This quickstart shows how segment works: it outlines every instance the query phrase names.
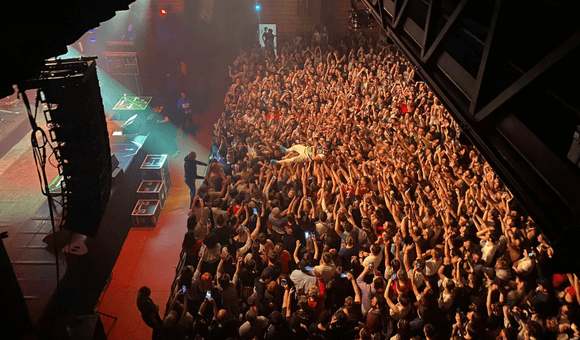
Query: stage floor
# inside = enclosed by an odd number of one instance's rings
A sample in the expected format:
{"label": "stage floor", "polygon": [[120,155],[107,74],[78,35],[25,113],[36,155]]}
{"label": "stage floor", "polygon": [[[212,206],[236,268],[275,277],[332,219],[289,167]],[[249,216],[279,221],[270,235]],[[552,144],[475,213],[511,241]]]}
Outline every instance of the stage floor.
{"label": "stage floor", "polygon": [[[169,161],[173,186],[156,228],[131,228],[113,270],[111,282],[103,293],[96,309],[100,312],[117,317],[118,321],[113,324],[113,320],[101,315],[109,339],[151,339],[151,331],[142,321],[135,303],[137,291],[144,284],[152,289],[152,297],[163,313],[181,250],[181,245],[186,229],[187,207],[189,200],[189,190],[183,181],[183,158],[191,151],[195,151],[200,159],[208,159],[212,129],[220,110],[219,105],[201,116],[202,128],[196,137],[181,138],[181,130],[177,141],[180,152],[178,157]],[[30,143],[30,131],[0,160],[0,232],[7,231],[9,236],[3,240],[34,323],[38,320],[56,288],[55,253],[41,240],[52,231],[46,198],[41,194]],[[57,169],[47,166],[48,179],[57,178]],[[60,277],[66,274],[66,265],[61,254],[60,263]]]}
{"label": "stage floor", "polygon": [[[214,97],[209,109],[199,120],[203,127],[196,137],[181,138],[181,131],[179,131],[177,141],[180,152],[178,157],[170,160],[169,166],[173,185],[156,228],[131,228],[113,270],[111,281],[102,296],[97,311],[119,318],[116,322],[108,317],[100,316],[109,340],[120,339],[151,340],[152,331],[144,323],[136,306],[137,291],[142,286],[148,286],[152,292],[151,297],[160,308],[160,316],[164,315],[166,303],[168,299],[172,282],[175,277],[175,268],[178,263],[186,227],[187,213],[189,201],[189,189],[184,182],[183,158],[191,151],[196,151],[199,160],[207,160],[211,144],[213,124],[217,121],[225,94],[225,90]],[[202,174],[204,169],[200,168],[198,173]]]}

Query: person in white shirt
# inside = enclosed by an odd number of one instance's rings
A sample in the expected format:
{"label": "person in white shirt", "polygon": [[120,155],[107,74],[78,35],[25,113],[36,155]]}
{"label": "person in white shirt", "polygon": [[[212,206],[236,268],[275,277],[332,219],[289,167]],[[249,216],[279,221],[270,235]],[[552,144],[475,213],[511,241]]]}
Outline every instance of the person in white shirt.
{"label": "person in white shirt", "polygon": [[257,310],[253,309],[249,309],[246,313],[246,322],[240,326],[239,330],[239,334],[241,339],[252,339],[261,335],[265,332],[268,326],[269,320],[263,316],[259,316]]}
{"label": "person in white shirt", "polygon": [[323,253],[320,261],[320,265],[314,267],[314,272],[316,276],[320,276],[322,282],[326,284],[331,281],[336,271],[336,267],[332,260],[330,253]]}
{"label": "person in white shirt", "polygon": [[411,309],[411,304],[409,298],[404,294],[399,294],[396,304],[391,300],[389,292],[391,291],[391,288],[394,283],[392,279],[389,279],[384,295],[388,305],[389,305],[390,309],[389,313],[392,318],[397,321],[405,318]]}
{"label": "person in white shirt", "polygon": [[482,255],[482,259],[487,267],[493,266],[492,265],[492,261],[494,257],[497,250],[497,245],[496,243],[489,234],[486,235],[486,239],[482,240],[481,243],[482,248],[481,251]]}
{"label": "person in white shirt", "polygon": [[316,285],[317,281],[316,277],[309,274],[306,268],[309,264],[308,261],[303,259],[299,264],[299,269],[294,270],[290,275],[290,278],[294,284],[296,288],[298,293],[301,294],[307,291],[310,286]]}
{"label": "person in white shirt", "polygon": [[364,259],[363,263],[363,267],[368,267],[370,263],[373,263],[374,268],[378,268],[380,265],[382,261],[383,257],[381,251],[382,253],[382,251],[381,247],[377,244],[373,244],[371,247],[371,253]]}
{"label": "person in white shirt", "polygon": [[428,260],[425,261],[425,275],[428,277],[432,277],[437,274],[439,269],[443,263],[443,259],[442,259],[440,250],[437,248],[435,248],[432,253],[432,258]]}

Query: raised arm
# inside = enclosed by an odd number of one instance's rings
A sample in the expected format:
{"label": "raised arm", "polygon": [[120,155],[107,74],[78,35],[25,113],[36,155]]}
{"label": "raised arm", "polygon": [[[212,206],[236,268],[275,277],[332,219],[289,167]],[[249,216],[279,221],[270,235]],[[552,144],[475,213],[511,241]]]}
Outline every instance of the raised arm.
{"label": "raised arm", "polygon": [[315,240],[313,241],[315,249],[314,259],[318,260],[319,258],[320,260],[320,254],[321,256],[319,249],[318,242],[316,242]]}
{"label": "raised arm", "polygon": [[300,246],[301,245],[300,240],[296,240],[296,244],[293,255],[294,262],[298,265],[300,261],[298,257],[298,254]]}
{"label": "raised arm", "polygon": [[353,287],[355,294],[354,302],[360,304],[362,300],[360,290],[360,288],[357,283],[352,273],[347,273],[347,278],[351,283]]}
{"label": "raised arm", "polygon": [[282,309],[286,308],[286,312],[285,316],[287,320],[288,319],[291,317],[291,305],[290,307],[291,299],[291,294],[289,287],[287,286],[284,292],[283,303]]}
{"label": "raised arm", "polygon": [[[246,241],[244,245],[239,249],[238,250],[238,254],[243,255],[247,253],[251,247],[252,246],[252,242],[253,240],[248,228],[244,226],[244,231],[246,234]],[[260,230],[257,228],[256,226],[256,230]]]}
{"label": "raised arm", "polygon": [[[336,233],[342,238],[343,234],[343,232],[340,225],[340,221],[338,217],[338,216],[335,215],[335,226],[334,228]],[[337,204],[336,203],[335,208],[338,204],[338,201]]]}
{"label": "raised arm", "polygon": [[390,295],[389,293],[391,289],[393,282],[392,278],[390,278],[388,282],[387,287],[385,290],[384,296],[387,302],[387,303],[393,312],[394,314],[399,313],[399,309],[393,302],[390,297]]}
{"label": "raised arm", "polygon": [[257,216],[257,222],[256,227],[250,236],[253,242],[254,241],[255,241],[260,231],[261,227],[261,221],[264,215],[264,212],[265,208],[263,203],[260,215]]}
{"label": "raised arm", "polygon": [[409,244],[404,247],[404,252],[403,261],[405,268],[405,269],[407,272],[411,272],[412,269],[411,264],[409,258],[409,254],[410,250],[414,248],[414,246],[413,244]]}
{"label": "raised arm", "polygon": [[221,258],[219,263],[218,266],[216,273],[216,279],[219,280],[218,277],[222,275],[223,273],[224,259],[225,258]]}

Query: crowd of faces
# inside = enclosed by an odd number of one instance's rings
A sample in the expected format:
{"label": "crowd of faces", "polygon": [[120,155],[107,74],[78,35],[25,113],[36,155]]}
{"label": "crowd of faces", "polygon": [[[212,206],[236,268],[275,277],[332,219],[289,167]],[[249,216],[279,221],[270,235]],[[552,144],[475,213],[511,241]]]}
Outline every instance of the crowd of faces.
{"label": "crowd of faces", "polygon": [[[185,293],[176,294],[176,306],[188,299],[190,323],[184,327],[207,339],[218,335],[234,338],[381,339],[575,339],[579,334],[575,326],[580,285],[576,276],[559,269],[552,246],[475,147],[471,145],[439,99],[415,73],[414,67],[383,35],[376,37],[358,32],[333,45],[299,39],[280,45],[278,56],[270,49],[253,48],[240,54],[228,70],[233,82],[225,97],[224,111],[215,125],[211,160],[206,176],[191,207],[184,245],[188,265],[180,277]],[[316,158],[283,163],[294,156],[289,149],[296,145],[311,147]],[[236,328],[229,334],[222,330]]]}

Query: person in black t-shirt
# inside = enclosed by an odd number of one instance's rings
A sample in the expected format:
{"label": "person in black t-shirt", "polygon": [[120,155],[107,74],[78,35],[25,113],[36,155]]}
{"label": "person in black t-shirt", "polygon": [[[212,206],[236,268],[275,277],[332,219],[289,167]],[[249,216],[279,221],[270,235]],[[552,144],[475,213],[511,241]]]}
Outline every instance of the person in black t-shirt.
{"label": "person in black t-shirt", "polygon": [[354,238],[350,234],[346,239],[346,246],[341,248],[339,252],[339,256],[341,259],[343,270],[346,271],[350,270],[352,268],[351,264],[351,260],[353,256],[357,258],[361,249],[360,244],[355,242]]}
{"label": "person in black t-shirt", "polygon": [[227,224],[223,215],[219,214],[216,218],[216,228],[212,231],[217,235],[218,241],[218,243],[222,245],[227,245],[229,242],[230,237],[235,233],[234,229],[229,225]]}
{"label": "person in black t-shirt", "polygon": [[325,250],[327,246],[328,248],[329,249],[340,249],[341,239],[339,235],[338,235],[332,227],[331,227],[327,229],[326,237],[325,235],[324,240],[324,242]]}
{"label": "person in black t-shirt", "polygon": [[314,323],[310,325],[309,329],[309,333],[314,337],[318,337],[320,339],[332,339],[332,335],[329,329],[330,324],[331,320],[331,313],[327,310],[323,310],[319,316],[318,323]]}
{"label": "person in black t-shirt", "polygon": [[162,106],[158,106],[153,109],[154,113],[153,117],[149,120],[150,136],[153,137],[155,152],[166,153],[173,158],[177,157],[179,151],[176,142],[177,131],[170,120],[170,115],[169,110],[167,110]]}
{"label": "person in black t-shirt", "polygon": [[150,297],[151,292],[150,287],[144,286],[139,289],[138,293],[137,302],[137,306],[143,320],[147,325],[153,329],[153,339],[159,339],[163,338],[162,332],[162,328],[163,322],[159,315],[159,308],[153,301]]}
{"label": "person in black t-shirt", "polygon": [[207,166],[207,164],[196,159],[196,153],[192,150],[184,159],[184,176],[185,182],[188,186],[190,190],[190,208],[194,198],[196,194],[196,183],[195,183],[197,179],[204,179],[204,177],[198,175],[197,166],[199,165],[203,166]]}
{"label": "person in black t-shirt", "polygon": [[223,340],[231,338],[235,338],[237,334],[237,325],[228,316],[226,309],[222,309],[217,312],[217,314],[209,328],[208,339]]}

